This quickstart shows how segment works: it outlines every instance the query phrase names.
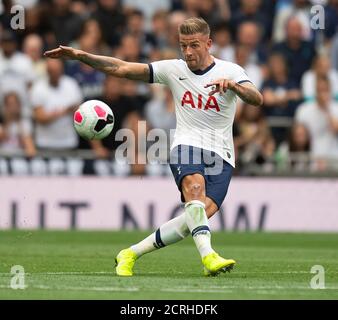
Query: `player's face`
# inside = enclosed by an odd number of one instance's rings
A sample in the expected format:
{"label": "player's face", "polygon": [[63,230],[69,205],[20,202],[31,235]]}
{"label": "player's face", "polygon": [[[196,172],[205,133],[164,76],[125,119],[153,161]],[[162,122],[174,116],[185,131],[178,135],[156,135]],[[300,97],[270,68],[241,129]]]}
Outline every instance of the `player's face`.
{"label": "player's face", "polygon": [[179,34],[179,38],[180,46],[186,62],[190,70],[204,69],[208,65],[205,65],[209,56],[209,50],[211,46],[211,40],[208,35],[204,35],[200,33],[190,35],[185,35]]}

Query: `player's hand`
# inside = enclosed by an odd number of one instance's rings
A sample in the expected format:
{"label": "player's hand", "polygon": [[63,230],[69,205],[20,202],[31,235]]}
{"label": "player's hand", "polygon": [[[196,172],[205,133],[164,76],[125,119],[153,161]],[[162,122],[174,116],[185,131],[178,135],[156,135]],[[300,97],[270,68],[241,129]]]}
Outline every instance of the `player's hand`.
{"label": "player's hand", "polygon": [[232,80],[224,79],[220,79],[213,81],[204,86],[206,88],[213,86],[212,91],[209,92],[209,96],[210,96],[218,92],[222,95],[226,92],[227,89],[231,89],[235,86],[236,82]]}
{"label": "player's hand", "polygon": [[64,58],[73,59],[77,59],[81,51],[82,50],[75,49],[71,47],[63,46],[60,45],[58,48],[50,50],[51,51],[46,51],[44,54],[45,57],[57,59],[58,58]]}

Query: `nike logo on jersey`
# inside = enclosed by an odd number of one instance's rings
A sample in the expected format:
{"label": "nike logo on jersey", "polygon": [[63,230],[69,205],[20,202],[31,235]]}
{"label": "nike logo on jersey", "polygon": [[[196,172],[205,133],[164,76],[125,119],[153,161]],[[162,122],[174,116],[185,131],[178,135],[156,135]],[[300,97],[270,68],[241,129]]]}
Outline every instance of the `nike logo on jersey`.
{"label": "nike logo on jersey", "polygon": [[186,80],[188,78],[184,77],[179,77],[179,80],[183,81],[181,80]]}

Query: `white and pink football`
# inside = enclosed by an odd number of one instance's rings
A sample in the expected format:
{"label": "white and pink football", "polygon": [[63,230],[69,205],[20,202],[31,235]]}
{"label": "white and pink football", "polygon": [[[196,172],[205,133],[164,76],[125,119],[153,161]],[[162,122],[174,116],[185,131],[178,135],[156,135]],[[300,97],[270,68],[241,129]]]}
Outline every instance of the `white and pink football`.
{"label": "white and pink football", "polygon": [[102,139],[109,135],[112,130],[114,126],[114,115],[111,109],[108,105],[101,101],[97,100],[90,100],[81,104],[74,114],[74,126],[78,134],[82,137],[88,140],[97,140]]}

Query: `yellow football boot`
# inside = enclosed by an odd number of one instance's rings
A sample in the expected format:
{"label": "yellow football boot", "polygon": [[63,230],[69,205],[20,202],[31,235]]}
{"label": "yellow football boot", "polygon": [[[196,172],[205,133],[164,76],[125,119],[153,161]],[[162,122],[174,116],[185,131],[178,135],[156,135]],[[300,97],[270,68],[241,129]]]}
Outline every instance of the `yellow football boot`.
{"label": "yellow football boot", "polygon": [[233,268],[236,263],[235,260],[231,259],[225,259],[221,257],[215,252],[213,252],[203,257],[202,262],[204,266],[204,275],[207,276],[217,276],[219,273],[224,272],[230,272]]}
{"label": "yellow football boot", "polygon": [[123,250],[119,252],[115,259],[116,267],[116,274],[119,276],[132,276],[133,274],[133,269],[136,259],[137,261],[137,256],[134,251],[133,251],[129,248]]}

